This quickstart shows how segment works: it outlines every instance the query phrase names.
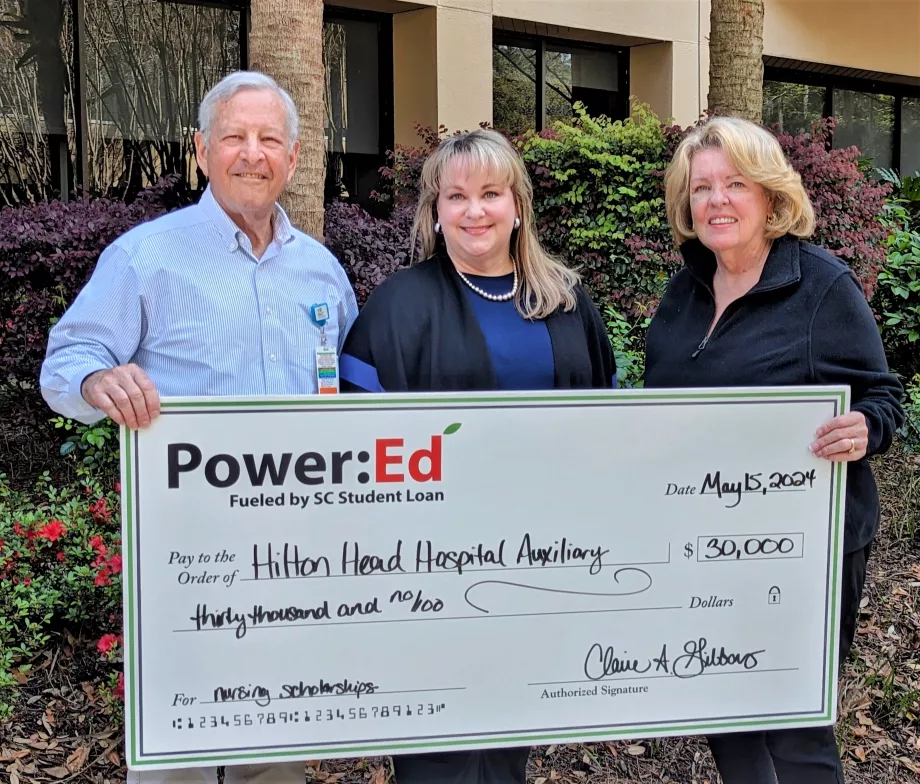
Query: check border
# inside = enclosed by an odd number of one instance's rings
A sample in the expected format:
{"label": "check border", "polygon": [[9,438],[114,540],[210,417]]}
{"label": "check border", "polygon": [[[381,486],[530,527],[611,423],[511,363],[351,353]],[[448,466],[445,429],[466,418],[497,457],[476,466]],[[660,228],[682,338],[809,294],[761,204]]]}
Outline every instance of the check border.
{"label": "check border", "polygon": [[[843,527],[845,463],[835,463],[831,472],[828,569],[834,580],[825,598],[826,635],[824,653],[825,666],[821,709],[813,712],[714,717],[685,721],[576,726],[563,728],[454,735],[438,735],[375,739],[356,743],[333,742],[249,747],[243,754],[241,747],[194,751],[150,753],[144,751],[142,699],[139,686],[141,671],[140,565],[134,559],[140,544],[139,454],[138,433],[121,428],[123,554],[124,558],[124,604],[126,640],[130,643],[124,665],[126,688],[132,709],[125,714],[128,767],[138,769],[171,761],[182,765],[231,763],[240,760],[281,760],[288,758],[351,756],[364,753],[381,754],[446,747],[530,745],[578,740],[635,737],[651,730],[657,736],[695,734],[718,730],[833,724],[836,717],[836,676],[838,649],[841,539]],[[163,398],[161,416],[215,413],[321,412],[331,410],[391,410],[494,408],[528,408],[594,406],[717,405],[758,402],[779,404],[804,401],[833,404],[835,416],[848,410],[850,389],[843,387],[764,388],[665,390],[569,391],[553,393],[476,393],[360,394],[330,397],[317,396],[265,398]],[[252,754],[253,749],[264,750],[266,754]],[[611,678],[600,682],[631,679]]]}

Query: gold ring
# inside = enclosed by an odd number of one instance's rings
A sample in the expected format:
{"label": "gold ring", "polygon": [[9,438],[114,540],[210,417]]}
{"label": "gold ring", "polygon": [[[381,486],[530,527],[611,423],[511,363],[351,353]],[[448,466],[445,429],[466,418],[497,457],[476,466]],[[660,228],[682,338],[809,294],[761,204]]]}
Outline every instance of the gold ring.
{"label": "gold ring", "polygon": [[850,438],[851,445],[848,451],[848,453],[853,453],[855,450],[855,440],[852,438]]}

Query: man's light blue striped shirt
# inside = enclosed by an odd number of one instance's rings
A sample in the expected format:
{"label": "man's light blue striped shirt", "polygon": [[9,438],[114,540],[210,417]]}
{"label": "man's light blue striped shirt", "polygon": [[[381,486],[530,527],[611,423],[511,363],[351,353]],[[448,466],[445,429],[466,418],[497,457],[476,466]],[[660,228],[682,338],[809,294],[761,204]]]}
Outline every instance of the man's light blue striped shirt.
{"label": "man's light blue striped shirt", "polygon": [[89,282],[51,332],[41,375],[42,394],[52,410],[90,424],[105,415],[83,401],[80,391],[81,383],[92,372],[134,362],[146,371],[162,396],[231,396],[305,394],[316,393],[315,350],[321,343],[321,330],[311,321],[310,306],[321,303],[329,304],[329,320],[324,329],[328,344],[341,350],[345,335],[357,316],[357,303],[343,268],[325,247],[293,227],[279,205],[273,216],[274,237],[260,260],[253,256],[250,241],[218,204],[208,188],[198,204],[179,210],[129,230],[104,251]]}

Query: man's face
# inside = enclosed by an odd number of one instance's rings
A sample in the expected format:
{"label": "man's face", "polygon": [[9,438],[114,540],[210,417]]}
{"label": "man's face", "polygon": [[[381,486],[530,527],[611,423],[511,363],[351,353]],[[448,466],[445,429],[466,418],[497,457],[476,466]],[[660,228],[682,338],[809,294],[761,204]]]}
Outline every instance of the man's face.
{"label": "man's face", "polygon": [[207,139],[199,131],[195,138],[198,165],[209,180],[214,197],[230,216],[270,216],[274,204],[295,172],[299,143],[290,144],[286,126],[284,109],[279,97],[270,90],[244,89],[220,106]]}

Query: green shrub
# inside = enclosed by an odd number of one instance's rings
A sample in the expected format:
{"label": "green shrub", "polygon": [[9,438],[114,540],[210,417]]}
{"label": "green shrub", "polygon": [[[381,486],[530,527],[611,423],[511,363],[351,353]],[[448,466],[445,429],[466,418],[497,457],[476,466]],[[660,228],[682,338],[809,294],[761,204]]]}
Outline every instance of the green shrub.
{"label": "green shrub", "polygon": [[576,105],[574,118],[568,123],[557,122],[550,131],[525,136],[517,142],[535,186],[534,205],[540,236],[547,248],[581,270],[586,284],[602,312],[611,307],[630,318],[638,318],[655,306],[672,274],[679,268],[679,257],[673,249],[665,211],[662,176],[669,157],[669,131],[649,110],[638,106],[633,117],[617,122],[589,117],[580,105]]}
{"label": "green shrub", "polygon": [[895,370],[908,377],[920,368],[920,233],[912,228],[907,211],[899,204],[890,204],[887,209],[884,221],[890,232],[887,241],[887,260],[877,279],[877,289],[873,304],[881,319],[881,331],[889,361]]}
{"label": "green shrub", "polygon": [[118,444],[119,428],[108,418],[89,426],[61,417],[56,417],[51,420],[55,428],[70,434],[61,445],[59,451],[61,456],[71,456],[75,461],[75,472],[78,477],[115,481],[120,475],[120,456]]}
{"label": "green shrub", "polygon": [[644,336],[651,319],[647,316],[637,318],[632,322],[618,312],[612,307],[608,306],[605,311],[608,338],[615,356],[617,371],[617,384],[619,388],[642,388],[645,366],[645,345]]}
{"label": "green shrub", "polygon": [[899,436],[904,444],[914,452],[920,453],[920,373],[916,373],[905,386],[906,394],[904,404],[906,419],[905,424],[899,432]]}
{"label": "green shrub", "polygon": [[0,474],[0,721],[11,712],[15,686],[27,679],[31,658],[44,649],[53,635],[67,629],[82,637],[99,638],[106,633],[117,634],[121,627],[121,553],[118,485],[114,482],[103,483],[84,474],[80,481],[64,487],[56,487],[46,471],[30,492],[11,490],[4,475]]}

